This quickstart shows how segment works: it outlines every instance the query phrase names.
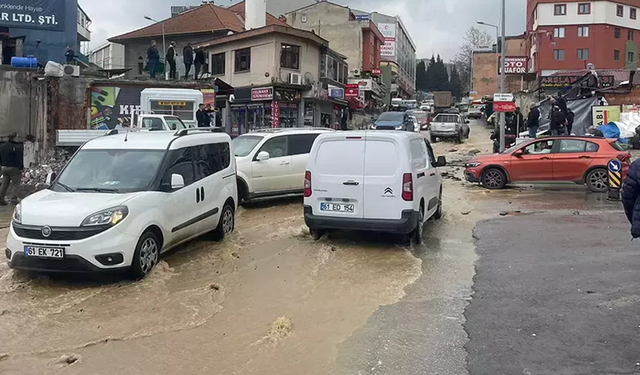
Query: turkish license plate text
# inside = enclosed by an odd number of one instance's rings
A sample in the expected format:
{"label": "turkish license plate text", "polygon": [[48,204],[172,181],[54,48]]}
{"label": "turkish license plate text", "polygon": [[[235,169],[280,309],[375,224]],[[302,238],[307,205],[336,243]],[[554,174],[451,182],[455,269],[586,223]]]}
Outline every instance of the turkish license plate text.
{"label": "turkish license plate text", "polygon": [[60,248],[38,247],[29,246],[25,246],[24,251],[25,257],[47,258],[56,259],[64,259],[64,249]]}
{"label": "turkish license plate text", "polygon": [[320,208],[321,211],[345,212],[349,213],[353,213],[355,209],[355,205],[353,204],[346,204],[326,203],[321,203]]}

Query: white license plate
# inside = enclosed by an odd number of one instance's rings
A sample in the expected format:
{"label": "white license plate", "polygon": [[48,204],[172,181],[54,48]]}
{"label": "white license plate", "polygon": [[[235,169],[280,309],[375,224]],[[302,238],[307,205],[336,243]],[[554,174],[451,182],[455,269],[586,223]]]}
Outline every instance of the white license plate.
{"label": "white license plate", "polygon": [[37,247],[29,246],[25,246],[24,251],[25,257],[43,258],[56,259],[64,259],[64,248]]}
{"label": "white license plate", "polygon": [[355,209],[355,205],[353,204],[346,204],[328,203],[324,203],[324,202],[320,204],[320,209],[321,211],[342,212],[353,213]]}

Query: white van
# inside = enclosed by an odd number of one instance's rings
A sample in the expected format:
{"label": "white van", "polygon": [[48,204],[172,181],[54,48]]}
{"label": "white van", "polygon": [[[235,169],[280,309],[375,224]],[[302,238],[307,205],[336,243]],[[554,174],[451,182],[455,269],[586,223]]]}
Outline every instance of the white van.
{"label": "white van", "polygon": [[88,141],[74,155],[57,178],[53,174],[48,176],[49,187],[26,198],[16,207],[7,241],[6,255],[11,268],[47,272],[76,272],[130,270],[133,277],[142,278],[157,264],[161,253],[211,231],[218,240],[233,231],[237,206],[236,166],[229,135],[198,129],[183,129],[176,132],[119,132],[113,129],[105,136]]}
{"label": "white van", "polygon": [[305,177],[304,196],[304,217],[313,238],[318,239],[328,230],[344,229],[388,232],[406,235],[407,240],[421,243],[424,223],[432,217],[439,219],[442,214],[442,180],[437,168],[446,165],[446,159],[442,157],[436,158],[427,139],[416,133],[385,131],[361,131],[357,132],[339,132],[320,135],[313,145]]}

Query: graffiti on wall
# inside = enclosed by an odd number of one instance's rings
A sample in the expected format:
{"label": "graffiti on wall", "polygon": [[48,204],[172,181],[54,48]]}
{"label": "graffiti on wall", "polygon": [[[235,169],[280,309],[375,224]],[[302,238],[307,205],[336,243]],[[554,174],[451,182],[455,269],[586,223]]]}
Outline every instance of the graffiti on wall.
{"label": "graffiti on wall", "polygon": [[91,86],[91,111],[90,128],[102,130],[130,127],[132,115],[140,111],[140,95],[143,89],[139,87],[122,87],[124,88],[109,86]]}

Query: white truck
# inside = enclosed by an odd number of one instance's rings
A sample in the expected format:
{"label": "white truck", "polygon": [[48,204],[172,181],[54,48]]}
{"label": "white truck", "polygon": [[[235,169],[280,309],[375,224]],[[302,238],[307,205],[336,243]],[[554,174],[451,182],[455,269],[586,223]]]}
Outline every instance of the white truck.
{"label": "white truck", "polygon": [[[138,114],[135,128],[150,131],[176,131],[182,129],[188,128],[181,119],[176,116],[170,115]],[[63,147],[78,147],[90,140],[105,135],[109,130],[57,130],[56,146]]]}

